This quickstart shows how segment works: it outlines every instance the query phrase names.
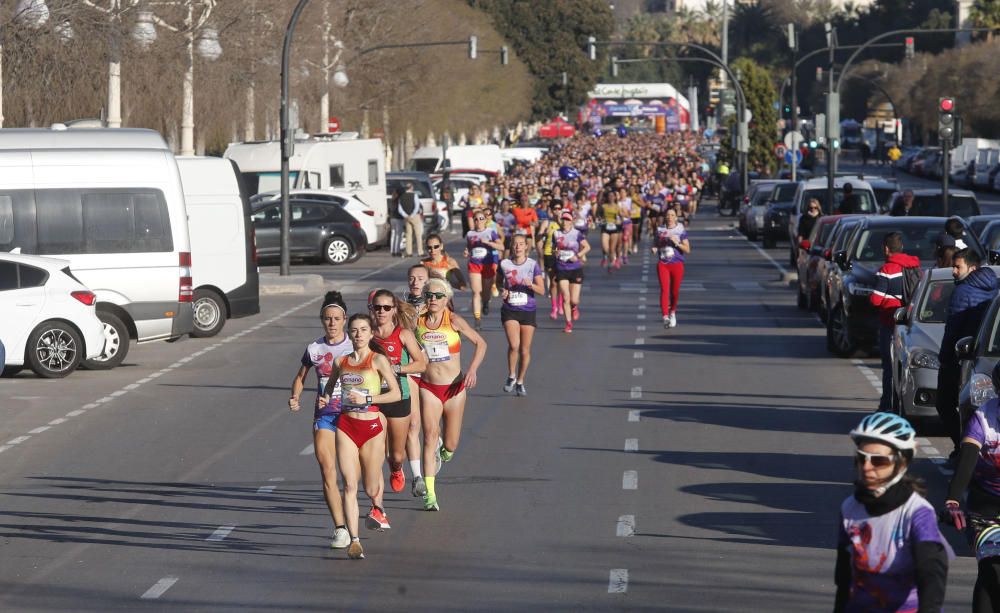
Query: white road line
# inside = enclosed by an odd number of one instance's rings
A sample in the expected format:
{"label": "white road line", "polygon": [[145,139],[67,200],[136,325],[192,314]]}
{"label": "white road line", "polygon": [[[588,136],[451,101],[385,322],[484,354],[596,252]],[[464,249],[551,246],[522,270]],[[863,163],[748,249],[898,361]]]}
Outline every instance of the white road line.
{"label": "white road line", "polygon": [[623,515],[618,518],[616,529],[616,536],[621,537],[633,537],[635,533],[635,519],[634,515]]}
{"label": "white road line", "polygon": [[128,391],[126,390],[120,389],[113,392],[109,395],[114,398],[115,397],[119,397],[128,393]]}
{"label": "white road line", "polygon": [[10,440],[6,442],[6,445],[17,445],[30,439],[32,437],[29,435],[23,435]]}
{"label": "white road line", "polygon": [[137,382],[130,384],[123,387],[124,390],[133,390],[138,388],[142,385],[141,384]]}
{"label": "white road line", "polygon": [[52,420],[47,424],[51,426],[59,425],[68,421],[66,418],[57,418]]}
{"label": "white road line", "polygon": [[647,306],[646,304],[639,304],[637,309],[641,311],[646,310]]}
{"label": "white road line", "polygon": [[645,343],[645,339],[643,338],[636,338],[634,344],[637,345],[644,345]]}
{"label": "white road line", "polygon": [[633,386],[630,390],[630,399],[641,399],[642,395],[642,386]]}
{"label": "white road line", "polygon": [[643,368],[639,367],[632,369],[632,375],[638,377],[643,375]]}
{"label": "white road line", "polygon": [[90,404],[83,405],[82,409],[88,410],[91,409],[96,408],[100,405],[97,403],[88,403]]}
{"label": "white road line", "polygon": [[642,294],[649,292],[647,287],[643,287],[639,289],[639,293]]}
{"label": "white road line", "polygon": [[110,402],[113,398],[110,396],[105,396],[95,402],[103,403]]}
{"label": "white road line", "polygon": [[65,415],[68,417],[75,417],[84,414],[86,411],[82,409],[78,409],[69,412]]}
{"label": "white road line", "polygon": [[644,274],[641,277],[641,281],[646,282],[648,282],[648,275]]}
{"label": "white road line", "polygon": [[158,581],[144,593],[141,595],[140,599],[157,599],[162,595],[180,579],[177,577],[164,577]]}
{"label": "white road line", "polygon": [[[644,296],[640,296],[639,299],[640,302],[645,302],[647,299],[648,298]],[[644,306],[643,308],[645,308]]]}
{"label": "white road line", "polygon": [[755,243],[751,242],[747,239],[747,243],[755,249],[783,274],[787,274],[788,272],[785,267],[778,263],[774,258]]}
{"label": "white road line", "polygon": [[609,577],[608,592],[609,594],[616,593],[626,593],[628,588],[628,569],[611,569]]}
{"label": "white road line", "polygon": [[640,351],[636,351],[634,352],[633,353],[633,359],[643,359],[644,357],[644,352]]}
{"label": "white road line", "polygon": [[646,318],[646,314],[644,313],[640,313],[637,315],[637,319],[640,320],[645,320]]}
{"label": "white road line", "polygon": [[285,481],[285,478],[281,477],[276,477],[272,478],[269,478],[268,481],[271,482],[281,482]]}
{"label": "white road line", "polygon": [[0,445],[0,453],[1,453],[13,447],[9,445]]}
{"label": "white road line", "polygon": [[626,438],[624,445],[624,452],[638,452],[638,438]]}
{"label": "white road line", "polygon": [[623,490],[637,490],[638,486],[638,474],[636,470],[627,470],[623,472],[622,485]]}
{"label": "white road line", "polygon": [[314,444],[311,443],[302,450],[299,454],[301,456],[313,455],[315,452]]}
{"label": "white road line", "polygon": [[273,493],[275,490],[277,486],[262,486],[257,489],[257,493],[259,494],[264,493]]}
{"label": "white road line", "polygon": [[636,327],[636,331],[638,332],[642,332],[646,331],[646,326],[644,325],[637,325]]}
{"label": "white road line", "polygon": [[29,434],[39,434],[51,428],[51,426],[41,426],[29,431]]}
{"label": "white road line", "polygon": [[210,536],[206,538],[206,541],[212,541],[216,542],[224,540],[235,528],[235,526],[221,526],[213,532]]}
{"label": "white road line", "polygon": [[628,411],[628,422],[640,422],[640,410],[633,409]]}

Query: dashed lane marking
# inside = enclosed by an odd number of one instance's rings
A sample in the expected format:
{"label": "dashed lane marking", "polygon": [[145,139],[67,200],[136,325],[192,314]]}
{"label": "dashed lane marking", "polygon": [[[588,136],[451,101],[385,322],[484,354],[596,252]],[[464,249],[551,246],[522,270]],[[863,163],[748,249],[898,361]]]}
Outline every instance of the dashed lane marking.
{"label": "dashed lane marking", "polygon": [[616,536],[628,538],[629,537],[633,537],[635,533],[635,515],[623,515],[618,518],[616,526]]}
{"label": "dashed lane marking", "polygon": [[10,440],[5,443],[9,446],[18,445],[30,439],[32,437],[29,435],[23,435]]}
{"label": "dashed lane marking", "polygon": [[273,493],[275,490],[277,486],[262,486],[257,489],[257,493],[261,494],[262,493]]}
{"label": "dashed lane marking", "polygon": [[177,577],[164,577],[159,580],[151,587],[147,591],[141,595],[140,599],[158,599],[171,587],[178,582],[179,578]]}
{"label": "dashed lane marking", "polygon": [[640,410],[636,409],[631,409],[628,413],[628,422],[640,422],[640,416],[641,415]]}
{"label": "dashed lane marking", "polygon": [[644,369],[640,367],[637,367],[632,369],[632,376],[639,377],[643,376]]}
{"label": "dashed lane marking", "polygon": [[643,359],[644,357],[644,352],[640,351],[636,351],[634,352],[633,353],[633,359]]}
{"label": "dashed lane marking", "polygon": [[29,434],[39,434],[51,428],[51,426],[41,426],[29,431]]}
{"label": "dashed lane marking", "polygon": [[633,386],[630,390],[630,399],[642,399],[642,386]]}
{"label": "dashed lane marking", "polygon": [[305,447],[299,454],[301,456],[313,455],[315,453],[315,449],[314,444],[311,443]]}
{"label": "dashed lane marking", "polygon": [[625,439],[624,448],[624,452],[638,452],[638,438],[629,438]]}
{"label": "dashed lane marking", "polygon": [[210,541],[217,542],[224,540],[235,528],[235,526],[219,526],[210,536],[206,538],[206,541]]}
{"label": "dashed lane marking", "polygon": [[634,344],[637,345],[644,345],[645,343],[645,339],[640,337],[641,338],[636,338]]}
{"label": "dashed lane marking", "polygon": [[638,474],[636,470],[627,470],[623,472],[622,485],[623,490],[637,490],[638,486]]}
{"label": "dashed lane marking", "polygon": [[618,593],[626,593],[628,588],[628,581],[629,577],[627,569],[611,569],[609,577],[608,592],[609,594]]}

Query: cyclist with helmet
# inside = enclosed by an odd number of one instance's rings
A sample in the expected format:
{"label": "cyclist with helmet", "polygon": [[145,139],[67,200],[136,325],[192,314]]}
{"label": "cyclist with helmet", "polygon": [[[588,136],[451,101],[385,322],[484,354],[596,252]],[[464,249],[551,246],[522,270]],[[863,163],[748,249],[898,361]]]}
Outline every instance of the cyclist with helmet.
{"label": "cyclist with helmet", "polygon": [[938,528],[936,515],[931,504],[925,500],[923,482],[906,473],[914,457],[916,445],[914,428],[903,418],[890,413],[876,412],[865,417],[849,434],[856,446],[854,461],[857,471],[856,491],[841,504],[835,576],[836,592],[834,612],[938,612],[943,607],[950,550]]}
{"label": "cyclist with helmet", "polygon": [[[960,447],[957,466],[948,489],[944,513],[960,532],[969,526],[970,544],[975,551],[978,564],[978,574],[973,594],[973,612],[1000,611],[1000,403],[996,398],[992,398],[979,407],[966,424]],[[1000,382],[1000,362],[992,370],[993,385],[997,387]],[[960,500],[967,490],[966,513],[962,513]]]}

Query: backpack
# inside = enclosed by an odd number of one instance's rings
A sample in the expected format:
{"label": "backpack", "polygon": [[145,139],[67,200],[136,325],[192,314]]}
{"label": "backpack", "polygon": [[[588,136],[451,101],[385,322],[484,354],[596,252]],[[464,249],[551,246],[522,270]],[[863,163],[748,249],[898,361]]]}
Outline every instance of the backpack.
{"label": "backpack", "polygon": [[923,271],[920,267],[907,267],[902,270],[903,276],[902,301],[903,306],[908,306],[912,301],[916,289],[921,280]]}

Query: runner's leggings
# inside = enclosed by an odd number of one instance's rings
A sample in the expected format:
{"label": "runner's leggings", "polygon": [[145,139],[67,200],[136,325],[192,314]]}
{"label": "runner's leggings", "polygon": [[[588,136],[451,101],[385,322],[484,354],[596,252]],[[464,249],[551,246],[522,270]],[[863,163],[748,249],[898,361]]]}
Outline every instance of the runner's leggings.
{"label": "runner's leggings", "polygon": [[677,262],[666,264],[660,261],[657,266],[657,271],[660,287],[660,303],[662,314],[667,316],[676,310],[679,296],[679,292],[684,273],[684,266],[683,262]]}

